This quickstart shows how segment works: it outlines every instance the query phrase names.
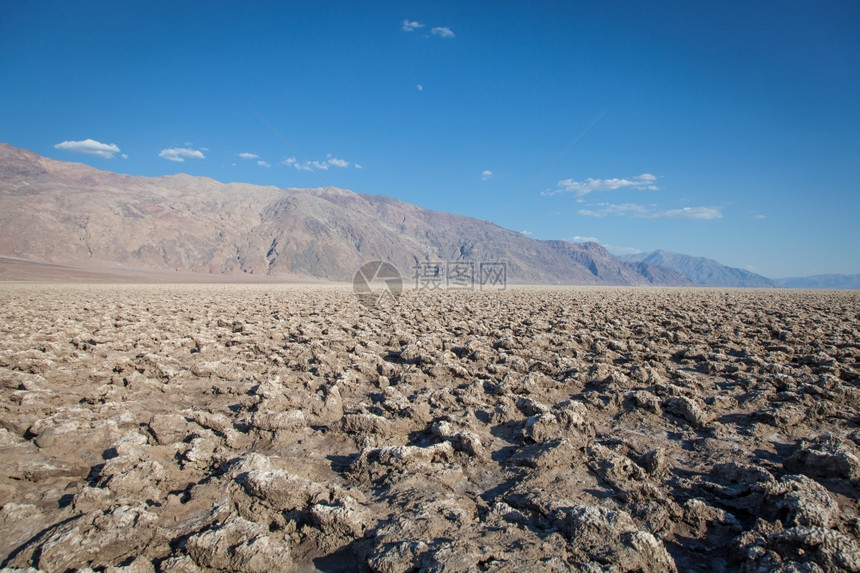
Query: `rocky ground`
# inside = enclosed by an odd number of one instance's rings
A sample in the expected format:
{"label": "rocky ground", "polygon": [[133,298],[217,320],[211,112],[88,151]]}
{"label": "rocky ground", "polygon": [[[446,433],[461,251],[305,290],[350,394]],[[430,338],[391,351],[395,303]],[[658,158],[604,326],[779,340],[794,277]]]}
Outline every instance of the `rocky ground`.
{"label": "rocky ground", "polygon": [[445,571],[860,571],[860,415],[860,295],[856,292],[647,289],[512,289],[502,292],[407,292],[397,301],[365,309],[347,288],[206,285],[80,286],[6,284],[0,287],[0,561],[7,570],[181,571]]}

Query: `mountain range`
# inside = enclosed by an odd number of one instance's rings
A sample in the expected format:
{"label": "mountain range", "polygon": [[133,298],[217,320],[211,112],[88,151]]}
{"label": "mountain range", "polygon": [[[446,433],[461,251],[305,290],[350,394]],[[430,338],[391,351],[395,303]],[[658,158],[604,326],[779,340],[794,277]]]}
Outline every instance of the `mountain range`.
{"label": "mountain range", "polygon": [[280,277],[289,280],[350,281],[363,263],[377,259],[393,263],[407,279],[438,263],[447,280],[448,262],[471,271],[474,281],[482,263],[505,263],[507,282],[525,284],[648,285],[691,285],[689,278],[662,266],[621,261],[599,245],[540,241],[482,220],[428,210],[389,197],[359,194],[339,188],[291,189],[236,183],[220,183],[209,178],[178,175],[153,178],[118,174],[80,164],[53,160],[22,149],[0,143],[0,256],[33,262],[59,264],[77,268],[121,269],[234,276]]}
{"label": "mountain range", "polygon": [[662,250],[657,250],[652,252],[623,255],[618,258],[630,262],[639,262],[666,267],[685,276],[698,286],[761,288],[831,289],[860,289],[860,274],[849,275],[843,274],[828,274],[800,277],[773,279],[742,269],[724,265],[715,260]]}
{"label": "mountain range", "polygon": [[633,262],[642,262],[666,267],[682,274],[689,278],[695,284],[701,286],[746,287],[771,288],[778,285],[775,281],[761,275],[745,270],[724,265],[714,260],[702,257],[696,257],[663,250],[658,250],[648,253],[642,253],[619,256],[623,260]]}
{"label": "mountain range", "polygon": [[184,280],[249,278],[256,280],[350,281],[363,263],[380,259],[395,264],[407,282],[438,268],[438,279],[449,279],[449,268],[469,273],[474,284],[479,284],[481,263],[504,264],[509,284],[633,285],[825,288],[859,288],[860,275],[827,275],[778,281],[703,258],[662,251],[615,257],[599,244],[536,240],[486,221],[426,209],[385,196],[361,194],[335,187],[303,189],[220,182],[207,178],[184,175],[147,177],[118,174],[81,164],[54,160],[0,142],[0,265],[15,261],[19,268],[30,268],[35,264],[50,265],[49,274],[61,267],[78,273],[96,271],[116,274],[131,270]]}

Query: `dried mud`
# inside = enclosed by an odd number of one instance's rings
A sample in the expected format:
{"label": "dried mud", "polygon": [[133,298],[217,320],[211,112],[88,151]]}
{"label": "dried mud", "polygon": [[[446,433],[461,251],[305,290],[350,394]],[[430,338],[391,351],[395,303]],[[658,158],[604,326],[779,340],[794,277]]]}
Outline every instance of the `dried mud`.
{"label": "dried mud", "polygon": [[502,292],[410,292],[369,311],[345,288],[201,285],[58,286],[0,285],[0,562],[7,570],[184,571],[740,571],[860,571],[860,430],[860,299],[856,292],[647,289],[513,289]]}

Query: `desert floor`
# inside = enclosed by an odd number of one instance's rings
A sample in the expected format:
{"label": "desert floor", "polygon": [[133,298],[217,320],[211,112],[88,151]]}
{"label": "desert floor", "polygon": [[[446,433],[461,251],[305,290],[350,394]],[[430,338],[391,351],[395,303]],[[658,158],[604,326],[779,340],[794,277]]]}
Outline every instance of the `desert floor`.
{"label": "desert floor", "polygon": [[502,292],[409,291],[368,310],[348,288],[272,285],[78,285],[6,283],[0,287],[0,561],[8,569],[127,571],[674,571],[860,571],[860,415],[860,294],[854,292],[615,288],[512,288]]}

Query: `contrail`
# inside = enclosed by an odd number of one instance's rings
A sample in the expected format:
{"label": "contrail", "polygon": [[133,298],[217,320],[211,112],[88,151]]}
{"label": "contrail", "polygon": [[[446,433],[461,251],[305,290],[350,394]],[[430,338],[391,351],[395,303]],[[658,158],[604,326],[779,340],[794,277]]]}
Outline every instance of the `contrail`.
{"label": "contrail", "polygon": [[314,168],[312,163],[305,159],[302,154],[283,137],[272,124],[265,119],[256,109],[254,112],[263,123],[280,139],[303,161],[305,165],[319,177],[325,184],[327,188],[335,189],[335,187],[328,182],[317,169]]}
{"label": "contrail", "polygon": [[[533,187],[535,183],[543,177],[561,158],[597,124],[602,117],[606,114],[608,110],[604,110],[569,144],[539,173],[529,184],[490,222],[496,224],[499,219],[518,201]],[[456,253],[457,249],[455,248],[451,255],[452,259]],[[472,244],[472,249],[478,242],[476,239]]]}
{"label": "contrail", "polygon": [[606,114],[607,110],[604,110],[550,163],[542,170],[540,174],[511,201],[491,222],[495,223],[539,180],[580,140],[584,137],[591,128]]}

